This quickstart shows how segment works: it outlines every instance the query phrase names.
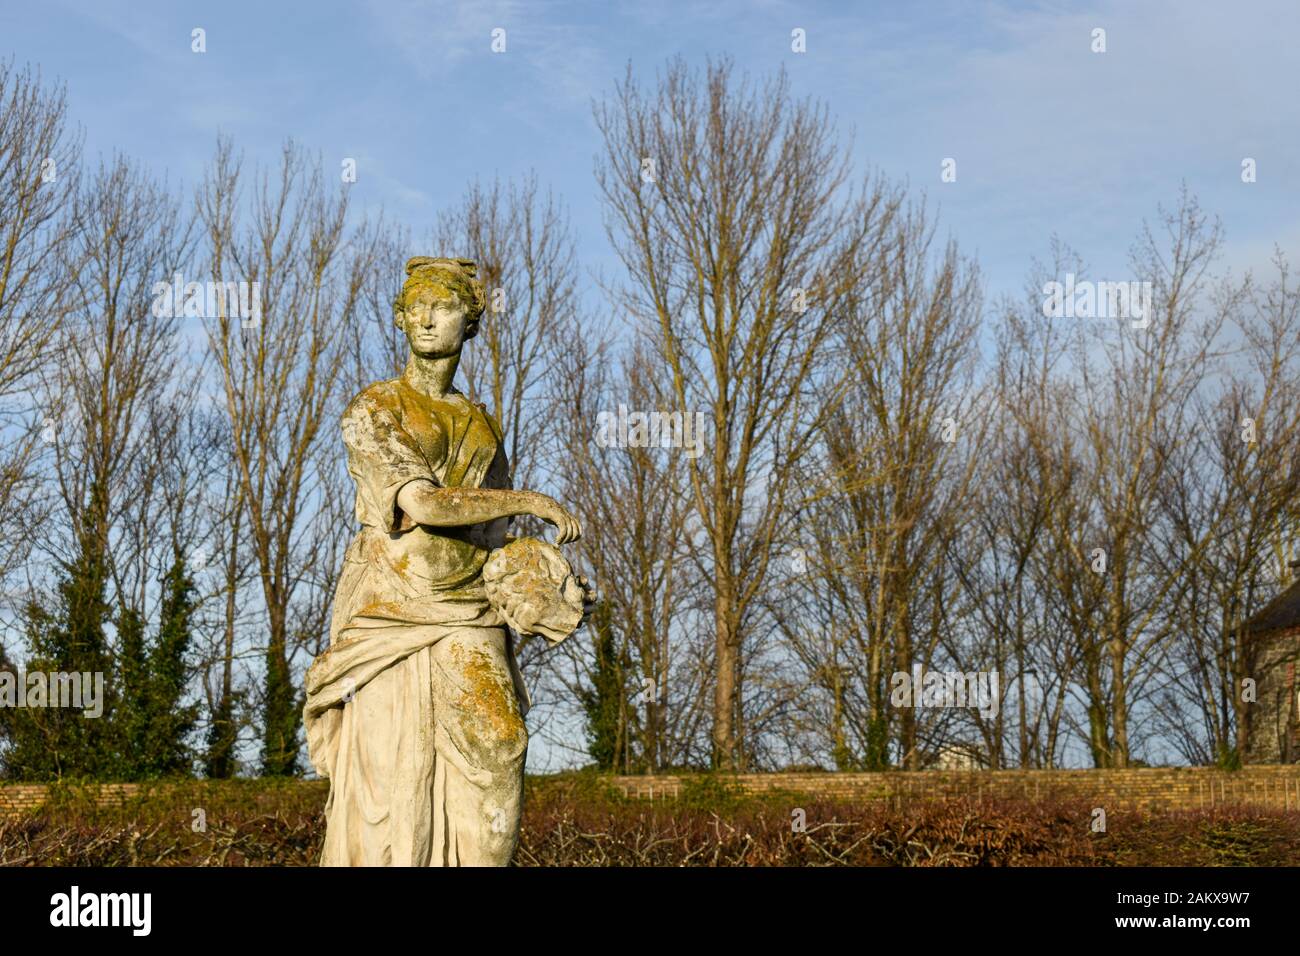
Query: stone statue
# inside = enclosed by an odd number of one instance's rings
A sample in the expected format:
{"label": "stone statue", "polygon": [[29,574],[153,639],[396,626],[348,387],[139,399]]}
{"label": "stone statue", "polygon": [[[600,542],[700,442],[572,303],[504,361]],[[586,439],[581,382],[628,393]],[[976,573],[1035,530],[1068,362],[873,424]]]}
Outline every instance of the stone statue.
{"label": "stone statue", "polygon": [[552,545],[528,537],[507,542],[507,524],[514,515],[533,514],[558,528],[558,545],[581,536],[579,521],[553,499],[539,492],[511,490],[500,425],[483,405],[472,403],[452,385],[463,344],[475,335],[486,299],[471,260],[418,257],[410,260],[393,312],[411,347],[403,375],[370,386],[352,400],[341,421],[349,471],[356,484],[356,516],[362,527],[349,546],[335,595],[329,648],[315,659],[307,674],[304,719],[311,762],[330,782],[322,865],[508,865],[518,840],[527,734],[522,718],[531,703],[515,658],[513,631],[559,641],[573,632],[590,612],[595,593]]}

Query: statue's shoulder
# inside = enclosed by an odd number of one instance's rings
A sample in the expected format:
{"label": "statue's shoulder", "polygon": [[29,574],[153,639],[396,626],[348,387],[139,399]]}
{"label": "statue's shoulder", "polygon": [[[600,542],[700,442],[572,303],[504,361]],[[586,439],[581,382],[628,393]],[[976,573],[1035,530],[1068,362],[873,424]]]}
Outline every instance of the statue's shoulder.
{"label": "statue's shoulder", "polygon": [[371,415],[385,410],[395,412],[400,410],[399,388],[401,379],[390,379],[372,383],[361,390],[349,403],[344,413],[344,419],[359,415]]}
{"label": "statue's shoulder", "polygon": [[488,408],[486,404],[482,402],[473,402],[472,404],[476,407],[488,424],[494,435],[498,441],[504,441],[504,436],[503,429],[499,421]]}

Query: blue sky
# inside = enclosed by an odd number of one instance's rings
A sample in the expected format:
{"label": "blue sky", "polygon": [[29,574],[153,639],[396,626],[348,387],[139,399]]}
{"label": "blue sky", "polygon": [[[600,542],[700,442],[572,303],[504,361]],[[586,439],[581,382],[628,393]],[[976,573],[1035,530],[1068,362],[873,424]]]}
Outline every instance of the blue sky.
{"label": "blue sky", "polygon": [[[568,204],[583,266],[616,275],[618,266],[607,246],[592,168],[600,147],[591,100],[609,94],[629,63],[645,83],[676,53],[701,66],[707,54],[730,54],[738,69],[760,78],[786,66],[795,93],[823,100],[836,118],[860,169],[874,168],[927,194],[946,232],[979,258],[990,294],[1020,292],[1033,257],[1044,258],[1053,233],[1075,246],[1096,278],[1125,280],[1127,252],[1144,217],[1177,200],[1183,182],[1226,227],[1224,264],[1238,271],[1267,264],[1275,243],[1300,258],[1300,55],[1300,3],[1286,2],[980,2],[950,3],[708,2],[380,2],[61,0],[37,4],[0,1],[0,53],[67,84],[71,119],[83,127],[89,156],[122,151],[187,189],[199,181],[219,133],[229,134],[250,160],[273,164],[287,136],[317,152],[336,176],[345,157],[359,164],[352,198],[358,210],[383,211],[421,236],[475,176],[512,178],[532,170]],[[1241,183],[1242,158],[1257,160],[1258,182]],[[941,161],[957,160],[957,182],[940,182]],[[791,52],[791,30],[806,30],[807,53]],[[206,30],[206,53],[191,53],[191,30]],[[506,53],[490,51],[494,28],[506,30]],[[1106,53],[1090,50],[1095,28],[1106,30]],[[584,290],[591,309],[604,308],[589,279]]]}
{"label": "blue sky", "polygon": [[[1294,255],[1300,243],[1300,98],[1296,98],[1300,4],[1289,2],[964,3],[670,2],[278,2],[164,3],[145,0],[54,2],[0,7],[0,51],[67,83],[72,118],[84,126],[89,154],[124,151],[188,187],[197,183],[219,132],[230,133],[251,159],[272,162],[287,135],[320,152],[328,170],[350,156],[359,162],[353,202],[409,224],[418,236],[475,175],[510,177],[532,169],[568,203],[585,266],[612,269],[591,167],[599,146],[590,100],[610,92],[628,62],[647,81],[675,53],[701,64],[707,54],[731,54],[739,69],[759,76],[787,66],[795,92],[824,100],[853,142],[855,160],[926,191],[948,233],[980,258],[991,292],[1019,291],[1032,256],[1043,256],[1054,232],[1077,248],[1098,278],[1121,277],[1135,231],[1159,202],[1173,203],[1183,180],[1227,229],[1226,263],[1238,269],[1266,261],[1276,241]],[[1248,155],[1258,163],[1258,183],[1242,184],[1239,164]],[[796,26],[807,32],[807,53],[793,54],[789,35]],[[957,182],[940,183],[940,162],[957,159]],[[193,28],[206,30],[207,53],[190,52]],[[506,53],[491,52],[491,31],[506,29]],[[1106,29],[1107,52],[1091,52],[1091,33]],[[449,125],[465,134],[450,142]]]}

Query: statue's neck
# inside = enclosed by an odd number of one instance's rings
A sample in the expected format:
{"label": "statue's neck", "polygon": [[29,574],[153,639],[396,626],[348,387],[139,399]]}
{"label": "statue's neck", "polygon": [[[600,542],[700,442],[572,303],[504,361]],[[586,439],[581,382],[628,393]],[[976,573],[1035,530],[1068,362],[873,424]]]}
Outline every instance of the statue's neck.
{"label": "statue's neck", "polygon": [[435,358],[425,358],[412,353],[409,358],[402,378],[414,389],[433,398],[442,398],[452,391],[452,381],[459,362],[459,354]]}

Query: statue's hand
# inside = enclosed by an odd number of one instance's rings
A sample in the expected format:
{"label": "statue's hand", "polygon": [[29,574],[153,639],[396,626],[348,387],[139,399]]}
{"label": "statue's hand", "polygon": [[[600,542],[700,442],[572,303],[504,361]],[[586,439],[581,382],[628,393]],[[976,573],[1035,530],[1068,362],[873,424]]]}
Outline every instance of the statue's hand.
{"label": "statue's hand", "polygon": [[581,524],[575,516],[550,497],[539,493],[537,506],[533,512],[538,517],[556,527],[558,531],[556,544],[562,544],[579,539],[582,534]]}

